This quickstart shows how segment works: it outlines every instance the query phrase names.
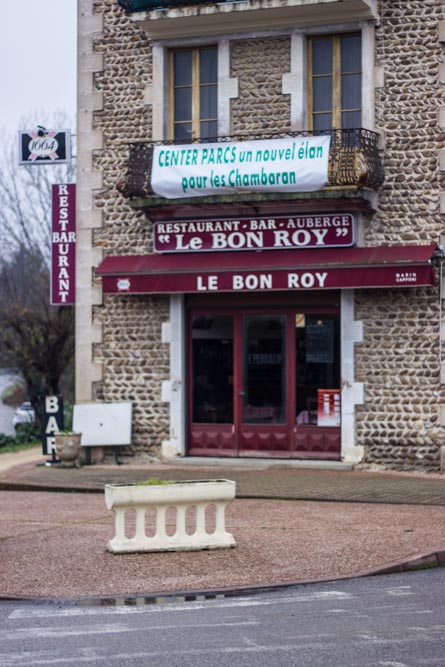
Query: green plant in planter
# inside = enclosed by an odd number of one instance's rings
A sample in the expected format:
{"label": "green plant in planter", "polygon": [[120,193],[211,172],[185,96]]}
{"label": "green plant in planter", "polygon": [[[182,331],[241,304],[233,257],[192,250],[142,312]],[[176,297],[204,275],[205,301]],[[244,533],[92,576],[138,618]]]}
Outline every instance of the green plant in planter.
{"label": "green plant in planter", "polygon": [[141,481],[135,482],[134,486],[153,486],[165,484],[172,484],[176,483],[176,481],[170,480],[166,480],[155,478],[148,478],[147,480],[143,480]]}

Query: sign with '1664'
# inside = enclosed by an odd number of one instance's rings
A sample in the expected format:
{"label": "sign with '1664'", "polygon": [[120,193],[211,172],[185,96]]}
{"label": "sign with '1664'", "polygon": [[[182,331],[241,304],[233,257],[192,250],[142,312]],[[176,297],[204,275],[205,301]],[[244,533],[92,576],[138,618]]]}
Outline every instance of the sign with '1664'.
{"label": "sign with '1664'", "polygon": [[70,161],[70,129],[59,130],[47,129],[42,126],[37,126],[36,128],[19,132],[19,163],[23,165],[34,165],[43,164],[66,163]]}

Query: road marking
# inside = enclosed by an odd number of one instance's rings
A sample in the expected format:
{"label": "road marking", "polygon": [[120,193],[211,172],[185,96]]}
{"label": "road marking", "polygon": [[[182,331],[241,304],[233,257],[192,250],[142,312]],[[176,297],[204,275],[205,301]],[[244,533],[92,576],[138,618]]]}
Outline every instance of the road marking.
{"label": "road marking", "polygon": [[[16,641],[21,641],[31,639],[43,639],[55,637],[81,636],[85,635],[136,632],[141,629],[137,627],[117,624],[113,625],[108,624],[94,626],[70,628],[65,628],[61,627],[55,628],[50,627],[44,628],[39,627],[19,629],[3,633],[0,639],[0,643],[5,640]],[[250,626],[258,626],[260,623],[256,621],[236,621],[234,622],[185,624],[181,624],[181,629],[214,628]],[[151,625],[146,630],[147,634],[154,631],[175,630],[179,629],[177,625],[161,625],[155,626]]]}
{"label": "road marking", "polygon": [[386,593],[391,596],[410,596],[416,594],[412,591],[411,586],[399,586],[401,587],[391,588],[386,590]]}
{"label": "road marking", "polygon": [[290,596],[282,598],[262,599],[252,597],[229,600],[208,600],[204,602],[197,602],[160,605],[140,607],[136,606],[96,607],[72,607],[60,609],[55,609],[46,607],[18,609],[14,610],[8,617],[12,619],[18,619],[48,617],[63,617],[103,615],[120,615],[148,613],[163,613],[168,612],[206,610],[215,607],[219,609],[224,608],[236,608],[255,607],[288,604],[297,604],[301,602],[350,600],[355,597],[351,594],[335,591],[328,591],[324,592],[315,592],[311,594]]}
{"label": "road marking", "polygon": [[[64,656],[58,656],[53,652],[48,651],[0,654],[0,666],[5,667],[32,667],[40,665],[48,666],[61,663],[65,665],[72,664],[84,664],[90,662],[97,664],[110,665],[115,663],[119,665],[136,663],[143,659],[150,659],[152,665],[154,659],[168,657],[170,661],[173,657],[184,658],[205,655],[209,663],[208,657],[214,655],[215,659],[212,664],[217,664],[217,655],[232,656],[246,654],[259,654],[288,653],[294,655],[303,650],[312,651],[319,649],[326,651],[338,649],[337,639],[331,642],[310,641],[299,643],[282,644],[271,646],[264,646],[256,644],[252,646],[237,646],[215,647],[210,646],[200,649],[195,648],[182,650],[169,648],[161,651],[150,648],[145,652],[115,654],[111,656],[99,655],[98,651],[85,655],[86,651],[80,648],[79,655],[68,658]],[[411,644],[410,638],[395,638],[385,640],[386,646],[400,649],[401,645]],[[402,663],[380,662],[381,667],[412,667]],[[437,663],[429,660],[428,666]]]}

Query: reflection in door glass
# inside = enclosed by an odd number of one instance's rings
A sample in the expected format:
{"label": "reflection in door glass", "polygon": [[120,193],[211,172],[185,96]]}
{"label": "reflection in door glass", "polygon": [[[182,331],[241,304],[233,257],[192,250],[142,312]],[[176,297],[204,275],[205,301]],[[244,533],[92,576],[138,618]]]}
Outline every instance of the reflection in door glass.
{"label": "reflection in door glass", "polygon": [[296,322],[297,421],[298,425],[311,424],[322,426],[340,426],[340,358],[339,335],[339,318],[333,315],[322,315],[297,315]]}
{"label": "reflection in door glass", "polygon": [[284,423],[285,417],[285,316],[244,316],[244,386],[243,419],[244,423]]}
{"label": "reflection in door glass", "polygon": [[214,316],[196,315],[192,319],[192,387],[193,421],[197,423],[233,423],[233,317],[226,315]]}

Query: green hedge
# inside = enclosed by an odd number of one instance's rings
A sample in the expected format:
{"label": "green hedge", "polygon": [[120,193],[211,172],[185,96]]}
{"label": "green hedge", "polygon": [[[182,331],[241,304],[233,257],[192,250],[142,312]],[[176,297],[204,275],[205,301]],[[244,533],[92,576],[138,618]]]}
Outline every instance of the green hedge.
{"label": "green hedge", "polygon": [[17,426],[15,436],[8,436],[4,434],[0,434],[0,450],[5,447],[12,447],[39,442],[41,438],[41,434],[39,426],[34,423],[25,423]]}

